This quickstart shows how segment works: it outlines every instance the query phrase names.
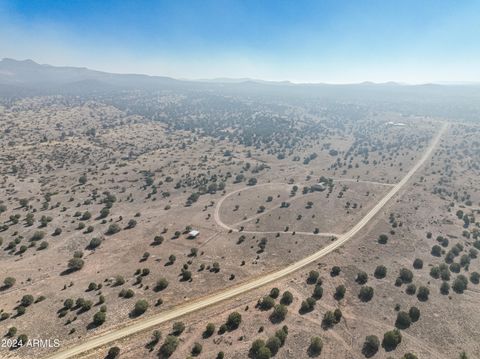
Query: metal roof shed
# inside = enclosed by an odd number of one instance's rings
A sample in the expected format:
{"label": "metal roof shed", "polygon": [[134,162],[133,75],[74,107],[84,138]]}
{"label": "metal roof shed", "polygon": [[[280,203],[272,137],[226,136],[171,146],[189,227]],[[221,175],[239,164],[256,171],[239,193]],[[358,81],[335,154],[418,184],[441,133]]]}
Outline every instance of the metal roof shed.
{"label": "metal roof shed", "polygon": [[196,238],[199,234],[200,232],[196,230],[193,230],[188,233],[188,238]]}

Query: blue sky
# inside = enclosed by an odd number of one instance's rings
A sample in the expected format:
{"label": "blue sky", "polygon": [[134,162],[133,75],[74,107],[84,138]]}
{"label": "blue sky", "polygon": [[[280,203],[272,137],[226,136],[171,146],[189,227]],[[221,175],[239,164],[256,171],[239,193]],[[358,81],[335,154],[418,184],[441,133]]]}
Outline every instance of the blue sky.
{"label": "blue sky", "polygon": [[394,81],[414,83],[446,81],[480,81],[480,1],[416,0],[289,1],[275,0],[235,1],[223,0],[120,1],[58,0],[20,1],[0,0],[0,56],[21,59],[30,58],[38,62],[59,65],[83,66],[106,71],[143,73],[184,78],[248,77],[270,80],[289,80],[297,82],[326,82],[339,83],[369,81]]}

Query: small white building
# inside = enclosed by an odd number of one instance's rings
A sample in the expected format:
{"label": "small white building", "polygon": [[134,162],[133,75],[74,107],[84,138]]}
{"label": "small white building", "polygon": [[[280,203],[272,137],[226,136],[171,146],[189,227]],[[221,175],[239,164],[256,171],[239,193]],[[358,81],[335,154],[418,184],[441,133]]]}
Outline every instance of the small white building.
{"label": "small white building", "polygon": [[188,234],[188,238],[192,239],[197,237],[198,236],[200,232],[196,230],[191,230]]}
{"label": "small white building", "polygon": [[397,122],[390,121],[386,123],[386,125],[391,126],[398,126],[402,127],[407,125],[405,123]]}

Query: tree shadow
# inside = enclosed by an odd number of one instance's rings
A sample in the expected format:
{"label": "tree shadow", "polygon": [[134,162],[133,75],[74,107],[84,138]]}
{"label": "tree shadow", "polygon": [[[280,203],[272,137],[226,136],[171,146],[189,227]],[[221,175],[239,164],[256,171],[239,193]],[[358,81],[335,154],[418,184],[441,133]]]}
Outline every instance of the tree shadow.
{"label": "tree shadow", "polygon": [[365,343],[362,349],[362,353],[366,358],[370,358],[374,356],[378,351],[378,349],[376,350],[374,350],[367,345]]}
{"label": "tree shadow", "polygon": [[71,268],[67,268],[69,269],[66,269],[60,273],[60,276],[65,276],[73,273],[77,271],[78,270]]}
{"label": "tree shadow", "polygon": [[310,346],[307,351],[307,353],[308,357],[312,358],[317,357],[320,355],[321,351],[320,352],[313,350]]}
{"label": "tree shadow", "polygon": [[95,324],[94,322],[91,322],[86,326],[87,330],[92,330],[99,327],[100,325]]}
{"label": "tree shadow", "polygon": [[145,313],[146,312],[139,312],[134,309],[129,313],[129,318],[133,319],[136,318],[140,317],[141,315]]}
{"label": "tree shadow", "polygon": [[273,312],[269,317],[270,322],[273,324],[279,324],[284,321],[285,318],[279,317],[281,316],[275,315]]}

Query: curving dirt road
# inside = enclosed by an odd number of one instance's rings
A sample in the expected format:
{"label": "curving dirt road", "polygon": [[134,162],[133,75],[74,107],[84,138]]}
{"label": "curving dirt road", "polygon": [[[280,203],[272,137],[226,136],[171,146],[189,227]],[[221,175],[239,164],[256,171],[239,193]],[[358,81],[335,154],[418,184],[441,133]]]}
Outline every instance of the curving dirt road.
{"label": "curving dirt road", "polygon": [[[230,192],[221,198],[220,199],[217,203],[214,212],[214,219],[217,224],[218,225],[223,228],[229,231],[233,231],[238,232],[238,229],[232,227],[224,223],[220,218],[220,208],[221,208],[224,201],[231,196],[237,193],[244,191],[247,188],[241,188]],[[250,188],[255,188],[268,186],[269,187],[282,185],[280,186],[285,186],[288,184],[277,182],[272,183],[259,184]],[[254,217],[250,217],[249,220],[254,219]],[[263,211],[262,215],[266,213],[264,212]]]}
{"label": "curving dirt road", "polygon": [[[335,233],[322,232],[318,233],[297,231],[286,231],[282,230],[274,231],[253,231],[243,230],[241,231],[237,228],[233,227],[253,220],[261,217],[274,210],[281,207],[277,205],[263,212],[257,214],[246,219],[231,225],[226,224],[221,220],[220,215],[220,210],[224,201],[231,196],[249,188],[241,188],[228,193],[224,196],[217,202],[214,213],[214,219],[217,225],[227,230],[234,232],[239,232],[249,234],[274,234],[278,233],[289,234],[295,234],[311,236],[319,236],[336,237],[339,235]],[[250,188],[255,188],[267,186],[269,187],[281,185],[286,186],[294,186],[295,184],[288,185],[284,183],[264,183]],[[290,199],[290,202],[296,200],[301,199],[309,194],[302,194]],[[297,183],[296,185],[300,187]]]}
{"label": "curving dirt road", "polygon": [[237,296],[270,283],[288,275],[318,260],[341,246],[356,235],[384,206],[389,200],[401,190],[416,172],[425,162],[430,156],[437,145],[441,136],[448,126],[444,124],[420,159],[409,171],[402,180],[395,185],[352,229],[338,237],[338,239],[322,249],[311,255],[287,266],[282,269],[251,280],[236,286],[230,287],[207,296],[189,302],[163,312],[139,319],[123,327],[104,333],[92,338],[88,339],[82,343],[59,351],[45,357],[49,359],[64,359],[72,357],[136,333],[153,327],[163,323],[180,317]]}

